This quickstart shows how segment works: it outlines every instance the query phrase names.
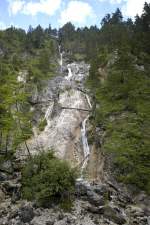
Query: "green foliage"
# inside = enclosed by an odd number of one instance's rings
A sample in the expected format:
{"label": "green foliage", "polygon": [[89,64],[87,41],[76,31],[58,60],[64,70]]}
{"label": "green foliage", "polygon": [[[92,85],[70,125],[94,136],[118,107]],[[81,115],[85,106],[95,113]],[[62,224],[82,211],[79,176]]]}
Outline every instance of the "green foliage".
{"label": "green foliage", "polygon": [[44,120],[40,121],[39,126],[38,127],[40,131],[43,131],[45,127],[47,124],[47,122],[45,118]]}
{"label": "green foliage", "polygon": [[[12,27],[0,32],[0,43],[1,47],[0,62],[0,135],[0,151],[3,153],[8,154],[8,151],[15,151],[20,144],[24,142],[31,137],[32,133],[32,120],[33,116],[30,110],[31,106],[29,100],[35,88],[40,90],[46,82],[43,81],[51,78],[55,73],[57,65],[56,55],[57,55],[56,41],[49,36],[54,32],[51,28],[45,30],[39,26],[34,29],[30,27],[27,33],[23,30]],[[19,82],[18,77],[22,78],[23,80]],[[29,150],[29,148],[25,142],[27,149]]]}
{"label": "green foliage", "polygon": [[22,190],[23,198],[30,200],[36,200],[37,203],[41,206],[47,207],[48,206],[54,201],[57,203],[61,203],[64,208],[66,208],[69,204],[71,195],[74,193],[74,189],[76,177],[76,174],[74,170],[69,166],[67,162],[60,160],[54,156],[52,152],[51,151],[47,153],[42,153],[38,156],[34,156],[25,166],[22,171]]}
{"label": "green foliage", "polygon": [[[149,70],[150,72],[149,53],[149,43],[147,43],[147,36],[150,38],[148,31],[149,29],[147,25],[150,13],[149,4],[145,4],[144,11],[141,17],[136,18],[135,25],[131,21],[123,22],[121,19],[116,22],[112,21],[114,15],[107,15],[104,19],[101,31],[101,38],[104,34],[104,39],[102,43],[106,45],[101,50],[100,54],[97,54],[92,62],[90,70],[90,75],[87,84],[94,96],[95,104],[93,115],[93,122],[94,126],[101,126],[105,131],[105,136],[101,147],[106,154],[111,155],[111,163],[113,173],[118,180],[127,184],[133,184],[138,188],[144,190],[149,194],[150,186],[150,171],[149,167],[150,161],[150,152],[149,147],[150,143],[149,138],[150,128],[150,113],[149,100],[150,92],[149,88],[150,84]],[[130,32],[122,40],[117,43],[115,38],[120,30],[115,30],[114,25],[118,27],[120,26]],[[131,40],[131,35],[133,38],[133,30],[137,32],[134,33],[134,44]],[[102,83],[102,71],[106,76]],[[109,36],[109,32],[112,32],[111,37]],[[107,34],[109,38],[107,40]]]}

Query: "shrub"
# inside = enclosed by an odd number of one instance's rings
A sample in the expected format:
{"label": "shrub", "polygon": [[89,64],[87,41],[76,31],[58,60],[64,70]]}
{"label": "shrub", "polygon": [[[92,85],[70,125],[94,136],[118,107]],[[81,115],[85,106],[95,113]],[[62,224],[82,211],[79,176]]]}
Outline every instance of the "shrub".
{"label": "shrub", "polygon": [[71,197],[74,192],[75,182],[76,178],[76,174],[75,170],[70,167],[66,161],[63,161],[55,157],[53,153],[51,151],[47,153],[42,153],[39,155],[33,157],[24,167],[22,171],[22,195],[24,199],[31,200],[35,200],[39,206],[47,207],[51,205],[53,202],[62,204],[71,200]]}
{"label": "shrub", "polygon": [[47,122],[45,118],[44,120],[40,121],[39,126],[38,126],[40,131],[44,131],[45,128],[47,124]]}

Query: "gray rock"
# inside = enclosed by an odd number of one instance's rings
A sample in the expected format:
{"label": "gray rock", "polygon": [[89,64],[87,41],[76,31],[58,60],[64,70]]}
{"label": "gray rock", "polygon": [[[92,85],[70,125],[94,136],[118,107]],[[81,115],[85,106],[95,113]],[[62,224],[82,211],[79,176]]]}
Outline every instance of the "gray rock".
{"label": "gray rock", "polygon": [[147,219],[148,225],[150,225],[150,215]]}
{"label": "gray rock", "polygon": [[103,206],[101,207],[102,206],[98,207],[91,205],[90,205],[87,207],[87,211],[89,211],[89,212],[94,214],[98,214],[103,212]]}
{"label": "gray rock", "polygon": [[101,206],[105,204],[103,196],[98,195],[98,194],[93,191],[87,191],[88,201],[93,205],[97,206]]}
{"label": "gray rock", "polygon": [[107,185],[95,185],[93,188],[93,189],[96,193],[100,195],[104,195],[104,194],[108,193],[108,189]]}
{"label": "gray rock", "polygon": [[103,213],[104,217],[105,217],[114,222],[114,223],[121,224],[121,225],[125,223],[126,223],[126,219],[124,215],[117,209],[112,207],[111,205],[106,205],[108,206],[105,206],[103,210],[104,210]]}
{"label": "gray rock", "polygon": [[13,172],[12,163],[9,159],[8,161],[6,161],[1,165],[1,169],[3,169],[3,170],[8,172],[11,173]]}
{"label": "gray rock", "polygon": [[28,205],[22,206],[19,210],[19,216],[22,222],[27,223],[31,221],[34,217],[34,213],[33,209],[31,205],[27,204]]}
{"label": "gray rock", "polygon": [[13,194],[11,193],[16,192],[20,189],[21,185],[22,184],[17,183],[14,181],[8,180],[10,181],[5,181],[2,186],[3,186],[4,190],[9,194]]}
{"label": "gray rock", "polygon": [[53,224],[55,225],[66,225],[67,223],[67,218],[63,218],[65,219],[58,221]]}
{"label": "gray rock", "polygon": [[4,173],[0,172],[0,183],[2,181],[6,181],[8,178],[8,176]]}
{"label": "gray rock", "polygon": [[0,188],[0,202],[3,202],[5,199],[5,194]]}
{"label": "gray rock", "polygon": [[82,182],[77,182],[76,185],[76,192],[77,196],[87,196],[87,191],[90,191],[91,189],[91,187],[85,182],[84,182],[80,181]]}
{"label": "gray rock", "polygon": [[53,225],[54,223],[54,221],[46,221],[46,225]]}

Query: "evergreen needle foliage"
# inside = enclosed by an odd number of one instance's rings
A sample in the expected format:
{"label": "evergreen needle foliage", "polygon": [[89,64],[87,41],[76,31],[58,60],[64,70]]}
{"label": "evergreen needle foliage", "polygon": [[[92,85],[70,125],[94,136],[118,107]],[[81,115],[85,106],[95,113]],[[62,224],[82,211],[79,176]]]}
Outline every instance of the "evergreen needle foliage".
{"label": "evergreen needle foliage", "polygon": [[66,207],[71,200],[71,197],[74,192],[75,183],[76,179],[76,174],[75,170],[70,167],[68,163],[59,159],[55,157],[52,151],[51,151],[47,153],[42,153],[39,155],[35,156],[29,161],[27,163],[24,167],[22,171],[22,190],[23,198],[27,199],[28,200],[35,200],[40,206],[47,207],[51,205],[53,203],[61,203],[62,206]]}

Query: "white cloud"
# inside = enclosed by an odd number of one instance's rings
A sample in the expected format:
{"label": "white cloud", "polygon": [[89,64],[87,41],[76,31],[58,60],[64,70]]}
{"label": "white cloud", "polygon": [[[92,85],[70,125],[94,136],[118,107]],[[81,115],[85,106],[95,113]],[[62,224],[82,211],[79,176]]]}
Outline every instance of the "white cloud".
{"label": "white cloud", "polygon": [[98,0],[101,2],[108,2],[112,4],[119,4],[123,2],[125,0]]}
{"label": "white cloud", "polygon": [[9,13],[12,15],[14,15],[18,13],[22,13],[26,15],[30,15],[34,16],[40,13],[46,14],[50,16],[54,15],[54,13],[59,9],[62,0],[39,0],[38,2],[34,2],[31,0],[27,2],[26,2],[23,0],[19,0],[11,1],[13,0],[8,0],[9,2]]}
{"label": "white cloud", "polygon": [[66,24],[64,23],[70,22],[74,23],[78,25],[83,25],[85,24],[87,19],[90,18],[94,18],[94,16],[95,16],[92,8],[89,4],[85,2],[78,1],[74,0],[76,1],[70,1],[68,5],[67,4],[67,8],[62,11],[60,17],[59,21],[61,25]]}
{"label": "white cloud", "polygon": [[141,15],[142,11],[143,11],[143,7],[145,2],[150,3],[150,0],[97,0],[100,2],[108,2],[112,4],[122,4],[121,10],[124,16],[131,17],[133,18],[137,15],[135,14]]}
{"label": "white cloud", "polygon": [[123,15],[134,18],[135,15],[136,17],[136,14],[141,15],[143,10],[143,8],[145,1],[148,3],[150,3],[150,0],[137,0],[139,1],[135,0],[125,0],[125,2],[122,8]]}
{"label": "white cloud", "polygon": [[9,0],[9,14],[11,15],[15,15],[20,11],[23,9],[25,2],[26,1],[18,0],[13,1]]}

